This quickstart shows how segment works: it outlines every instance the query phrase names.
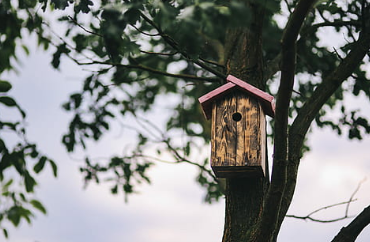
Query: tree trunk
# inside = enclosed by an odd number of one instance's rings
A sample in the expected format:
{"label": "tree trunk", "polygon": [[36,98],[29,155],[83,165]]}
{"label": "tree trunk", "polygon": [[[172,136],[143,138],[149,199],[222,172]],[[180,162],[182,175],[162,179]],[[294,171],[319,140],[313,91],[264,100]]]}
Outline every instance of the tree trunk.
{"label": "tree trunk", "polygon": [[225,225],[224,230],[223,242],[251,241],[254,236],[255,226],[258,222],[258,220],[262,211],[262,205],[265,187],[265,179],[261,178],[229,178],[227,181]]}
{"label": "tree trunk", "polygon": [[[231,178],[227,179],[225,225],[224,229],[223,242],[244,242],[259,241],[255,236],[255,229],[263,209],[263,199],[267,189],[269,181],[267,171],[265,178]],[[263,8],[257,4],[253,4],[251,0],[248,4],[253,14],[252,20],[249,26],[228,29],[225,41],[225,52],[227,73],[235,76],[261,89],[265,89],[265,83],[263,83],[263,67],[262,44],[262,36]]]}

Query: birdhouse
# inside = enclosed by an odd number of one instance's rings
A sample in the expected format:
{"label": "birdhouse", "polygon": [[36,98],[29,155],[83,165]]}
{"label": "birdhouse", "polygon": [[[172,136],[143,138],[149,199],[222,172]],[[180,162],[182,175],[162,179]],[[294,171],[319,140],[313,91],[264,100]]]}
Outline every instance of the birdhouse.
{"label": "birdhouse", "polygon": [[229,75],[227,78],[227,83],[199,98],[199,100],[206,118],[212,120],[211,143],[211,166],[216,176],[221,178],[246,176],[255,177],[253,176],[261,177],[265,175],[266,155],[266,121],[265,114],[274,117],[275,107],[272,96],[249,84],[233,76]]}

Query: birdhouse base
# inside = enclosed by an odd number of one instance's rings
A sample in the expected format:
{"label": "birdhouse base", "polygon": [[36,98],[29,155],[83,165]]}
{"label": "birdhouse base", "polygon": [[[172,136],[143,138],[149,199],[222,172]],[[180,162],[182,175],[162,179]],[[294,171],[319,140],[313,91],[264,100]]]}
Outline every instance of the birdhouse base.
{"label": "birdhouse base", "polygon": [[216,177],[221,178],[225,178],[246,177],[262,177],[264,176],[264,172],[261,166],[227,166],[229,167],[221,166],[212,166],[212,169],[216,176]]}

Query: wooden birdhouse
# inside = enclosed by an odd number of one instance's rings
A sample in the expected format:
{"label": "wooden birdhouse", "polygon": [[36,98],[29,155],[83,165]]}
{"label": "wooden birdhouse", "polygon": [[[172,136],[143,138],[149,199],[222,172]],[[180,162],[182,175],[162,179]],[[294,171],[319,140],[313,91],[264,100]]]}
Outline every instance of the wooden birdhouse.
{"label": "wooden birdhouse", "polygon": [[212,119],[211,144],[211,166],[216,176],[221,178],[230,177],[251,176],[256,176],[260,177],[265,175],[266,157],[266,123],[265,114],[274,117],[275,107],[272,96],[245,82],[233,76],[229,75],[227,78],[227,83],[199,98],[204,114],[207,119]]}

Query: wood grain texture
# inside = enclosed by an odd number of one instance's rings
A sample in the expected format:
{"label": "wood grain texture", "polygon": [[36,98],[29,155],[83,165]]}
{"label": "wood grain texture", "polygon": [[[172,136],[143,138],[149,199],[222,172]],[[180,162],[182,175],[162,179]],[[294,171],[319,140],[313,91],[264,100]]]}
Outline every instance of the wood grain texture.
{"label": "wood grain texture", "polygon": [[[259,102],[254,98],[247,95],[241,91],[235,90],[234,92],[215,102],[212,111],[212,118],[211,165],[217,177],[253,176],[259,176],[263,175],[265,166],[265,153],[266,149],[265,138],[265,117],[264,112]],[[241,119],[236,121],[232,118],[235,113],[241,113]]]}
{"label": "wood grain texture", "polygon": [[211,118],[211,115],[212,105],[215,100],[222,97],[224,95],[231,91],[236,85],[236,84],[230,82],[226,84],[217,88],[214,90],[204,95],[198,99],[202,107],[203,111],[204,114],[207,120]]}

